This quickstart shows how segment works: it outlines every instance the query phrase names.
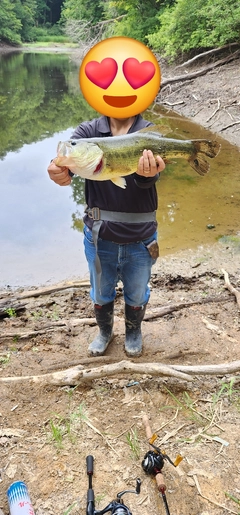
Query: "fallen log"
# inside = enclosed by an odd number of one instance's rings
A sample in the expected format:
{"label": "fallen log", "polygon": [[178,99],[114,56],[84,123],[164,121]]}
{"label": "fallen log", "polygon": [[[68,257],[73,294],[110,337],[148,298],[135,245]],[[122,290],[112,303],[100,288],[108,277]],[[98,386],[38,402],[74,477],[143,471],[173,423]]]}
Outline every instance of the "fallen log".
{"label": "fallen log", "polygon": [[199,375],[223,375],[235,373],[240,371],[240,361],[215,365],[198,365],[194,366],[174,365],[169,366],[161,363],[135,363],[125,360],[111,364],[102,365],[94,368],[86,369],[80,364],[75,367],[51,373],[41,375],[4,377],[0,378],[0,383],[22,383],[26,382],[33,383],[40,385],[65,385],[74,386],[100,378],[132,373],[133,374],[147,374],[155,376],[173,377],[187,381],[192,381],[194,376]]}

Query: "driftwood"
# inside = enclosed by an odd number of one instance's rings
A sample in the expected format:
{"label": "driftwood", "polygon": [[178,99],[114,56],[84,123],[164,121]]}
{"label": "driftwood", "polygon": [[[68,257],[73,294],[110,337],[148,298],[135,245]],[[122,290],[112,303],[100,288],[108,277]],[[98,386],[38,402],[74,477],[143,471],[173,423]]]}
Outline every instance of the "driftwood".
{"label": "driftwood", "polygon": [[20,303],[17,301],[12,302],[8,301],[0,304],[0,317],[5,317],[9,316],[8,313],[8,309],[10,313],[10,311],[14,311],[16,313],[20,312],[25,310],[26,303]]}
{"label": "driftwood", "polygon": [[167,306],[163,306],[160,308],[155,308],[151,310],[145,314],[144,321],[150,320],[156,318],[164,316],[178,310],[196,305],[209,303],[214,302],[226,302],[230,300],[229,296],[221,296],[219,297],[210,297],[194,301],[178,303],[179,304],[174,304]]}
{"label": "driftwood", "polygon": [[127,374],[131,373],[138,374],[144,374],[148,373],[152,375],[163,376],[170,376],[189,381],[191,381],[191,377],[186,374],[174,369],[171,367],[164,364],[148,363],[134,363],[127,361],[123,361],[115,363],[104,365],[96,368],[86,369],[80,364],[77,366],[61,371],[35,376],[25,376],[0,378],[0,383],[16,383],[27,382],[41,384],[68,385],[75,386],[75,385],[104,377],[114,376],[120,374]]}
{"label": "driftwood", "polygon": [[9,303],[9,298],[11,298],[13,302],[17,302],[15,301],[34,297],[38,297],[42,295],[45,295],[68,289],[85,287],[89,287],[91,285],[90,284],[89,280],[82,280],[78,281],[70,281],[54,285],[41,288],[36,288],[38,289],[24,291],[21,293],[16,294],[15,292],[11,293],[11,297],[8,292],[7,294],[3,293],[3,296],[6,296]]}
{"label": "driftwood", "polygon": [[240,361],[215,365],[190,366],[176,365],[169,366],[161,363],[133,363],[127,360],[119,362],[100,366],[94,368],[86,369],[80,364],[77,366],[61,371],[41,375],[4,377],[0,378],[0,383],[22,383],[26,382],[33,383],[40,385],[68,385],[73,386],[88,382],[97,379],[105,377],[127,374],[148,374],[159,377],[173,377],[188,381],[192,381],[195,375],[223,375],[235,373],[240,371]]}
{"label": "driftwood", "polygon": [[240,309],[240,291],[233,287],[229,280],[229,276],[227,272],[223,269],[222,268],[222,272],[224,276],[225,283],[225,287],[234,295],[235,295],[238,306]]}
{"label": "driftwood", "polygon": [[240,53],[240,50],[238,50],[232,54],[231,55],[224,58],[213,63],[211,63],[207,66],[201,69],[191,73],[173,77],[171,78],[164,79],[161,84],[161,90],[166,86],[169,84],[190,80],[203,75],[207,73],[209,71],[215,68],[233,60],[239,57]]}

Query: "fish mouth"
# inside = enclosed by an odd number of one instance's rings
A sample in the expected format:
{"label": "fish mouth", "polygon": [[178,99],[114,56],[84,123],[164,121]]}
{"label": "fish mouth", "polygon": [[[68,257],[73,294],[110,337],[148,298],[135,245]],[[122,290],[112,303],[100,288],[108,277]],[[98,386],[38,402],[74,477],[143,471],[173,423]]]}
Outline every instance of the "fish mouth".
{"label": "fish mouth", "polygon": [[133,104],[137,99],[137,95],[125,96],[111,96],[105,95],[104,94],[103,99],[106,103],[112,107],[122,108],[127,107]]}

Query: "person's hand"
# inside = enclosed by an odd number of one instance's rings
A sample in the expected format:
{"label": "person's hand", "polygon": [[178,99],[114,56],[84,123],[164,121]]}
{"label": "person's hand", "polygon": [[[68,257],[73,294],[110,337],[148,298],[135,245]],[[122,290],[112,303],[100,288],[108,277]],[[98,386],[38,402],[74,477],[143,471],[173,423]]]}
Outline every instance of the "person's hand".
{"label": "person's hand", "polygon": [[146,148],[143,152],[143,154],[140,158],[138,163],[138,167],[136,173],[139,175],[146,177],[153,177],[157,174],[164,170],[165,166],[165,164],[162,158],[158,155],[155,158],[151,150],[146,150]]}
{"label": "person's hand", "polygon": [[69,175],[69,171],[67,167],[60,167],[55,164],[53,160],[49,165],[47,169],[50,179],[54,181],[57,184],[61,186],[66,186],[70,184],[71,182],[71,178]]}

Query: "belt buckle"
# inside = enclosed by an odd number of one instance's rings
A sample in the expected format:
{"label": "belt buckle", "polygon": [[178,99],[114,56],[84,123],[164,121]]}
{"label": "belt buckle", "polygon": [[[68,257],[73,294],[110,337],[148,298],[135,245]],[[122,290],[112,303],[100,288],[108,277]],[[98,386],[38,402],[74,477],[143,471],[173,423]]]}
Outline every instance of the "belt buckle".
{"label": "belt buckle", "polygon": [[89,218],[93,219],[95,221],[99,221],[100,219],[100,209],[98,207],[95,207],[91,208],[88,212],[88,214]]}

